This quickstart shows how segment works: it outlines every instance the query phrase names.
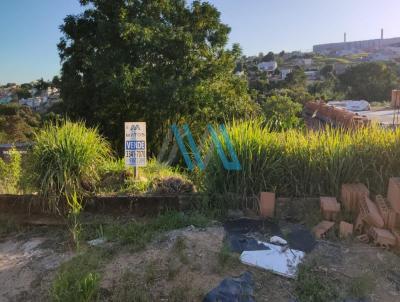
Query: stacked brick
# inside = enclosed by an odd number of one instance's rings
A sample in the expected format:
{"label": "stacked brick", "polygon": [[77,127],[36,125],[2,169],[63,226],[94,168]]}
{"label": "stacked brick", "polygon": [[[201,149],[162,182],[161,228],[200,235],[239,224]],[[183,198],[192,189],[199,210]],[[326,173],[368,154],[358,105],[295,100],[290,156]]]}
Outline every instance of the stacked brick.
{"label": "stacked brick", "polygon": [[361,116],[356,113],[349,111],[345,109],[329,106],[323,102],[318,102],[314,101],[306,103],[304,110],[304,116],[308,127],[315,129],[327,124],[331,125],[335,127],[341,127],[351,129],[363,126],[368,125],[370,122],[366,116]]}
{"label": "stacked brick", "polygon": [[367,187],[363,184],[359,183],[355,184],[344,184],[342,185],[341,194],[341,200],[344,207],[347,212],[354,213],[358,213],[359,209],[359,204],[364,198],[365,197],[369,197],[369,191]]}
{"label": "stacked brick", "polygon": [[357,218],[355,219],[353,229],[354,233],[361,242],[372,242],[377,245],[386,248],[400,248],[400,229],[398,216],[400,213],[400,178],[390,178],[387,199],[380,195],[376,195],[375,198],[371,199],[369,192],[365,185],[361,184],[343,184],[341,191],[341,201],[345,210],[355,214]]}
{"label": "stacked brick", "polygon": [[322,214],[325,220],[332,221],[336,220],[336,218],[340,211],[340,205],[337,201],[335,197],[321,197],[320,200],[320,206]]}

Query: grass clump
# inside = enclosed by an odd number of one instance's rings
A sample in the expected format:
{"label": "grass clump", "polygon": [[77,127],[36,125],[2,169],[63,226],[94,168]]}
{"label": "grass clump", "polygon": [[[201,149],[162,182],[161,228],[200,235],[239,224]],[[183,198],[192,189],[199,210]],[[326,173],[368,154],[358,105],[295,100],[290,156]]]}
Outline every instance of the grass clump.
{"label": "grass clump", "polygon": [[88,128],[81,122],[72,122],[67,120],[62,122],[47,125],[36,134],[32,155],[32,170],[35,182],[41,193],[50,200],[50,209],[58,211],[58,202],[61,196],[75,192],[82,194],[87,191],[93,189],[99,179],[99,168],[111,154],[110,144],[98,133],[97,129]]}
{"label": "grass clump", "polygon": [[349,294],[352,298],[359,299],[363,299],[365,298],[374,290],[375,286],[374,277],[370,274],[365,274],[351,279],[349,287]]}
{"label": "grass clump", "polygon": [[59,269],[56,277],[52,285],[50,292],[51,299],[56,302],[84,302],[95,301],[99,298],[100,278],[98,273],[96,272],[102,262],[107,258],[107,254],[99,250],[91,249],[85,253],[78,255],[71,260],[61,265]]}
{"label": "grass clump", "polygon": [[272,190],[281,195],[290,196],[302,196],[337,195],[343,183],[360,181],[366,184],[373,193],[382,193],[386,191],[389,177],[398,175],[400,168],[400,128],[393,130],[384,129],[376,125],[352,130],[336,129],[329,128],[319,131],[311,131],[295,129],[282,132],[271,131],[269,127],[264,125],[259,121],[247,121],[243,122],[233,122],[227,130],[241,165],[241,171],[227,171],[222,165],[217,152],[213,151],[209,164],[204,173],[204,185],[209,192],[223,194],[229,192],[245,196],[258,195],[260,191]]}
{"label": "grass clump", "polygon": [[160,233],[193,225],[197,227],[205,227],[209,220],[200,214],[183,214],[185,213],[171,211],[160,215],[147,223],[139,222],[131,222],[123,224],[116,224],[105,226],[104,231],[105,235],[109,240],[113,240],[125,245],[129,245],[135,249],[139,249],[144,248],[146,244],[160,234]]}
{"label": "grass clump", "polygon": [[218,251],[217,259],[216,272],[220,273],[232,267],[236,266],[240,263],[239,260],[236,255],[233,254],[230,249],[228,245],[229,244],[223,244],[219,252]]}
{"label": "grass clump", "polygon": [[312,266],[308,265],[299,265],[298,275],[295,284],[295,290],[296,296],[300,302],[319,302],[336,301],[339,297],[339,293],[337,289],[334,284],[335,284],[335,280],[330,280],[326,273],[322,273],[312,269]]}

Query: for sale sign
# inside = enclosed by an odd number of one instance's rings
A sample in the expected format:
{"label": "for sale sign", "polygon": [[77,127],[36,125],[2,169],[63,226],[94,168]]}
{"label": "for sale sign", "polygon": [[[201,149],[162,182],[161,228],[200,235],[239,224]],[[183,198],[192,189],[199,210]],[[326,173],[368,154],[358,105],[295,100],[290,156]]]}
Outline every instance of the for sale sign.
{"label": "for sale sign", "polygon": [[146,150],[146,122],[125,122],[125,164],[128,166],[138,167],[142,166],[146,166],[147,162],[146,155],[147,157]]}

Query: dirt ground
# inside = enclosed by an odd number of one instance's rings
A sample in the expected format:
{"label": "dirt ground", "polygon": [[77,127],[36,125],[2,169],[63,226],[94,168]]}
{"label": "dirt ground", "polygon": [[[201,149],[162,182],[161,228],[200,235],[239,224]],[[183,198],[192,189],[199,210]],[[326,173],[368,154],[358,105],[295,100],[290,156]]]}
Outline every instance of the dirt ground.
{"label": "dirt ground", "polygon": [[67,261],[73,257],[74,253],[61,246],[59,232],[52,229],[42,228],[39,230],[28,231],[25,233],[0,239],[0,301],[45,301],[48,295],[48,291],[56,270],[60,264]]}
{"label": "dirt ground", "polygon": [[[145,297],[153,301],[201,301],[205,294],[220,283],[226,277],[237,276],[246,271],[253,273],[255,283],[254,287],[256,301],[295,301],[295,281],[256,268],[245,266],[239,262],[238,256],[224,252],[224,228],[217,225],[203,229],[191,227],[179,230],[175,230],[161,236],[152,242],[143,251],[133,252],[127,247],[116,246],[114,256],[100,269],[101,281],[101,296],[103,301],[142,301],[137,297]],[[60,235],[56,228],[41,228],[17,235],[0,238],[0,301],[48,301],[48,294],[51,283],[60,264],[71,259],[74,255],[65,244],[60,241]],[[341,284],[349,283],[360,276],[369,276],[371,282],[367,301],[391,302],[400,301],[400,258],[393,253],[379,248],[349,240],[350,241],[320,241],[315,249],[306,256],[305,263],[313,263],[314,273],[326,275],[330,283]]]}

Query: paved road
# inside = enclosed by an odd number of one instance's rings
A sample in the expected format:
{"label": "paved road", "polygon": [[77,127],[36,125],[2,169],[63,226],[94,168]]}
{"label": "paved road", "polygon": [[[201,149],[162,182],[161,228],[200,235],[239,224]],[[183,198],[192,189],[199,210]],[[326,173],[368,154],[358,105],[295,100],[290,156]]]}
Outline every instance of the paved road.
{"label": "paved road", "polygon": [[366,115],[370,120],[385,124],[393,124],[393,119],[395,119],[395,124],[400,124],[400,114],[398,110],[397,110],[389,109],[391,110],[371,111],[366,111],[356,112],[360,115]]}

